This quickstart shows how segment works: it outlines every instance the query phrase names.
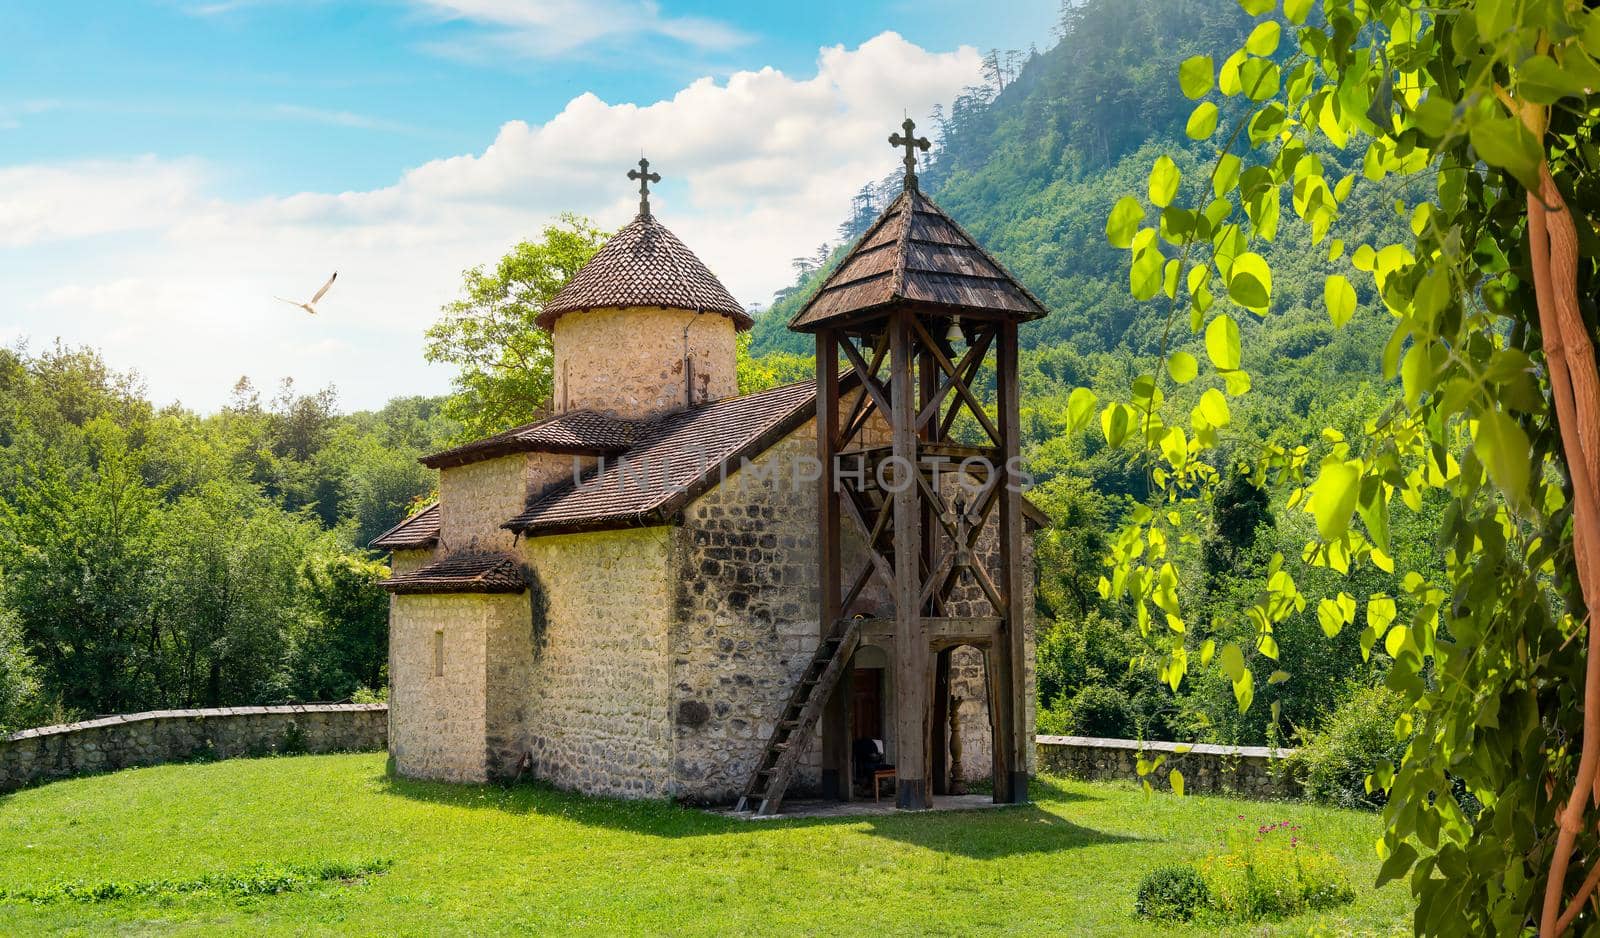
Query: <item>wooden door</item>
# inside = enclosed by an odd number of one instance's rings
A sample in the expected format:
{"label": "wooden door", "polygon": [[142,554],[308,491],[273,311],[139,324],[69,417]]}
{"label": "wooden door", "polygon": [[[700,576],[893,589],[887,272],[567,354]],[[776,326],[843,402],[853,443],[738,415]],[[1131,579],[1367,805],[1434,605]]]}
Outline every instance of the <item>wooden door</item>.
{"label": "wooden door", "polygon": [[852,703],[852,741],[865,738],[883,739],[883,696],[884,668],[854,668],[852,675],[853,698]]}

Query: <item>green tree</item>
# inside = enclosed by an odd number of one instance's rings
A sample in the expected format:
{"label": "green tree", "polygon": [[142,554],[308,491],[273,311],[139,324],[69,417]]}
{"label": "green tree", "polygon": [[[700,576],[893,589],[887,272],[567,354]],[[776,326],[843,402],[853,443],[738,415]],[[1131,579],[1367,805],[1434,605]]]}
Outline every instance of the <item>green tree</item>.
{"label": "green tree", "polygon": [[378,583],[390,573],[385,565],[344,554],[313,557],[303,565],[304,597],[311,614],[309,632],[298,646],[293,681],[296,697],[305,700],[343,700],[363,688],[373,690],[387,685],[389,596]]}
{"label": "green tree", "polygon": [[214,706],[281,701],[290,695],[288,667],[292,651],[310,629],[299,593],[302,558],[317,551],[324,536],[313,521],[281,511],[247,485],[215,481],[173,503],[160,517],[152,575],[156,588],[152,640],[161,648],[163,698],[191,706]]}
{"label": "green tree", "polygon": [[105,417],[90,419],[82,433],[86,463],[64,464],[60,452],[33,438],[22,441],[9,501],[0,502],[0,534],[6,559],[7,594],[21,624],[25,645],[34,652],[45,681],[70,712],[119,712],[148,699],[157,679],[151,615],[151,581],[147,575],[154,547],[151,531],[159,500],[142,478],[143,464],[125,429]]}
{"label": "green tree", "polygon": [[745,332],[738,335],[736,351],[737,386],[739,394],[749,394],[775,387],[815,379],[815,357],[788,352],[777,351],[756,357],[751,354],[752,332]]}
{"label": "green tree", "polygon": [[601,246],[608,235],[583,217],[564,213],[558,223],[545,227],[540,240],[520,242],[491,269],[483,266],[464,271],[461,297],[443,307],[443,317],[427,331],[426,360],[456,366],[455,392],[446,405],[446,415],[460,424],[462,438],[479,438],[534,419],[549,406],[552,389],[552,354],[549,335],[534,323],[543,306]]}
{"label": "green tree", "polygon": [[[1425,934],[1521,934],[1535,923],[1545,936],[1596,927],[1587,899],[1600,877],[1571,866],[1572,857],[1600,852],[1590,801],[1600,763],[1600,633],[1588,613],[1600,600],[1600,395],[1588,298],[1600,287],[1593,217],[1600,200],[1600,10],[1576,2],[1326,0],[1314,21],[1311,0],[1286,0],[1279,19],[1272,0],[1239,0],[1257,20],[1241,48],[1219,63],[1201,54],[1180,63],[1177,82],[1197,103],[1187,125],[1194,139],[1223,141],[1197,173],[1180,157],[1157,157],[1141,192],[1118,200],[1105,228],[1112,245],[1128,251],[1130,292],[1167,308],[1156,364],[1099,413],[1106,440],[1147,452],[1154,495],[1115,541],[1105,595],[1131,603],[1166,680],[1184,681],[1193,664],[1229,683],[1241,711],[1274,692],[1257,679],[1255,662],[1279,662],[1283,624],[1307,612],[1310,597],[1282,561],[1270,564],[1242,639],[1213,635],[1190,615],[1177,584],[1182,519],[1214,505],[1219,445],[1232,434],[1233,409],[1251,389],[1249,325],[1282,309],[1280,266],[1261,246],[1288,236],[1322,267],[1321,304],[1334,330],[1375,317],[1390,330],[1380,365],[1400,386],[1399,399],[1352,435],[1330,427],[1314,445],[1270,444],[1241,458],[1256,484],[1288,491],[1287,508],[1315,521],[1302,559],[1343,578],[1371,569],[1400,577],[1396,591],[1323,595],[1314,609],[1328,635],[1358,627],[1360,652],[1387,658],[1386,684],[1404,700],[1394,734],[1409,741],[1398,763],[1379,763],[1368,783],[1386,794],[1382,881],[1406,876],[1417,899],[1415,930]],[[1444,566],[1411,568],[1391,543],[1392,515],[1430,511]],[[1365,188],[1409,226],[1400,238],[1350,237]],[[1185,322],[1211,360],[1198,399],[1179,389],[1197,380],[1196,362],[1170,353]],[[1357,156],[1355,171],[1340,170],[1336,151]]]}
{"label": "green tree", "polygon": [[4,603],[4,597],[0,594],[0,734],[33,724],[44,710],[41,704],[35,665],[24,647],[21,625],[14,611]]}

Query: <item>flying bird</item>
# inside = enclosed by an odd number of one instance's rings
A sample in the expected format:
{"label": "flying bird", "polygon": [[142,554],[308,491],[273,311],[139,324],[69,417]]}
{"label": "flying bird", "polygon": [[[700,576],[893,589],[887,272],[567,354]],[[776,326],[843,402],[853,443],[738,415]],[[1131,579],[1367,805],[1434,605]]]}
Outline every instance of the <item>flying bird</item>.
{"label": "flying bird", "polygon": [[276,299],[305,310],[309,314],[315,315],[317,311],[315,306],[329,290],[337,277],[337,272],[334,272],[327,281],[315,294],[310,301],[303,303],[298,302],[279,296],[275,296]]}

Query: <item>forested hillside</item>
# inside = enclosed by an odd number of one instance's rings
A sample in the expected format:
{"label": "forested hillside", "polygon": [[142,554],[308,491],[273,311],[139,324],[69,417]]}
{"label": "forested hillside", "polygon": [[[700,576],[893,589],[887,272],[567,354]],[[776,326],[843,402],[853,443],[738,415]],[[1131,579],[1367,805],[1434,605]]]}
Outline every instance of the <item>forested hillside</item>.
{"label": "forested hillside", "polygon": [[[1106,549],[1125,512],[1148,493],[1149,477],[1133,456],[1107,447],[1098,427],[1077,436],[1067,431],[1067,401],[1075,386],[1124,397],[1132,377],[1148,369],[1163,341],[1205,360],[1202,340],[1191,332],[1184,302],[1170,323],[1164,307],[1131,297],[1126,254],[1108,244],[1105,220],[1120,196],[1143,191],[1151,165],[1161,153],[1176,153],[1184,179],[1206,179],[1218,143],[1189,141],[1184,124],[1194,104],[1180,92],[1174,64],[1201,52],[1221,60],[1239,46],[1254,21],[1232,0],[1092,1],[1063,5],[1059,43],[1043,53],[1013,58],[1020,67],[1008,74],[1003,51],[991,55],[987,86],[968,89],[932,131],[937,143],[920,178],[924,189],[1046,303],[1052,315],[1024,328],[1023,401],[1029,463],[1040,484],[1033,496],[1056,521],[1039,539],[1042,730],[1262,743],[1319,727],[1374,676],[1350,630],[1327,642],[1310,610],[1295,619],[1280,645],[1307,659],[1283,662],[1293,681],[1269,685],[1267,669],[1255,676],[1261,702],[1240,716],[1226,684],[1166,688],[1139,660],[1143,646],[1130,612],[1098,598],[1097,586]],[[1271,259],[1275,278],[1271,313],[1241,321],[1249,349],[1270,349],[1266,360],[1246,361],[1256,389],[1233,414],[1234,446],[1251,446],[1266,438],[1297,442],[1333,425],[1353,435],[1391,399],[1379,376],[1380,350],[1391,329],[1384,314],[1362,316],[1335,332],[1322,305],[1322,277],[1334,268],[1267,244],[1251,247]],[[1212,624],[1195,642],[1246,632],[1242,611],[1255,600],[1252,584],[1277,553],[1303,588],[1328,578],[1297,560],[1312,529],[1307,515],[1275,505],[1241,478],[1225,486],[1227,524],[1181,549],[1200,555],[1207,581],[1182,584],[1185,607]],[[843,249],[796,259],[803,275],[757,323],[753,352],[805,354],[809,337],[787,333],[786,324]],[[1371,226],[1397,226],[1390,193],[1355,189],[1356,216]],[[1413,563],[1428,566],[1427,526],[1420,517],[1397,518],[1396,539]],[[866,187],[840,233],[848,238],[863,229],[864,203],[881,206],[898,188],[894,180]],[[1282,241],[1299,242],[1299,221],[1286,203],[1281,212]],[[1177,391],[1197,398],[1207,387],[1198,381]],[[1343,175],[1335,156],[1324,152],[1331,176]]]}
{"label": "forested hillside", "polygon": [[156,708],[342,699],[386,683],[387,598],[376,583],[386,569],[361,545],[398,520],[434,483],[415,458],[455,432],[434,398],[396,398],[380,411],[340,415],[333,392],[301,393],[286,383],[267,401],[242,380],[228,406],[212,416],[151,405],[136,377],[111,371],[93,350],[54,347],[38,351],[0,348],[0,729],[98,714]]}

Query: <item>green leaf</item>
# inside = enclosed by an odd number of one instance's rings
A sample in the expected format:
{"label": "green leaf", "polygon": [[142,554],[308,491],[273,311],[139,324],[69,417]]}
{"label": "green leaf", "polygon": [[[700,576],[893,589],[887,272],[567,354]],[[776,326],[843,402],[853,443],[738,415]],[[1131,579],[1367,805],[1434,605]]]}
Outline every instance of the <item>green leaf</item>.
{"label": "green leaf", "polygon": [[1184,777],[1181,771],[1175,768],[1169,771],[1169,780],[1173,793],[1181,798],[1184,793]]}
{"label": "green leaf", "polygon": [[1398,658],[1409,636],[1409,629],[1403,625],[1399,625],[1389,630],[1385,638],[1385,649],[1392,658]]}
{"label": "green leaf", "polygon": [[1087,388],[1079,387],[1073,390],[1069,396],[1068,405],[1068,420],[1069,428],[1074,432],[1082,430],[1092,418],[1097,402],[1097,396]]}
{"label": "green leaf", "polygon": [[1247,252],[1236,257],[1229,272],[1228,286],[1230,298],[1240,305],[1257,313],[1264,313],[1269,309],[1272,284],[1271,270],[1265,260],[1258,254]]}
{"label": "green leaf", "polygon": [[1280,87],[1281,73],[1278,65],[1270,60],[1262,58],[1250,58],[1240,68],[1238,81],[1242,90],[1251,100],[1259,102],[1268,100],[1276,96]]}
{"label": "green leaf", "polygon": [[1144,217],[1144,209],[1134,197],[1130,195],[1121,198],[1113,208],[1106,225],[1106,235],[1112,246],[1121,249],[1128,249]]}
{"label": "green leaf", "polygon": [[1219,197],[1230,190],[1237,184],[1242,163],[1241,158],[1234,154],[1226,154],[1219,158],[1213,181],[1213,190],[1215,195]]}
{"label": "green leaf", "polygon": [[1221,649],[1219,665],[1226,675],[1236,683],[1245,672],[1245,664],[1242,652],[1237,644],[1229,643]]}
{"label": "green leaf", "polygon": [[1318,477],[1311,487],[1305,510],[1315,517],[1319,533],[1324,541],[1336,541],[1344,536],[1358,500],[1361,463],[1331,457],[1323,462]]}
{"label": "green leaf", "polygon": [[1210,388],[1202,395],[1198,404],[1195,408],[1210,426],[1220,428],[1228,426],[1231,421],[1231,413],[1226,399],[1222,393],[1215,388]]}
{"label": "green leaf", "polygon": [[1284,0],[1284,15],[1291,23],[1300,24],[1304,22],[1313,6],[1313,0]]}
{"label": "green leaf", "polygon": [[1188,137],[1197,140],[1202,140],[1211,136],[1215,131],[1218,123],[1219,113],[1217,105],[1209,101],[1205,101],[1196,106],[1188,119],[1185,130]]}
{"label": "green leaf", "polygon": [[1521,96],[1540,104],[1552,104],[1564,96],[1583,97],[1587,92],[1587,82],[1569,66],[1565,68],[1553,58],[1543,55],[1535,55],[1524,61],[1517,71],[1517,89]]}
{"label": "green leaf", "polygon": [[1239,0],[1240,7],[1248,14],[1252,16],[1259,16],[1272,11],[1275,5],[1275,0]]}
{"label": "green leaf", "polygon": [[1276,51],[1280,40],[1281,27],[1276,21],[1268,20],[1257,25],[1247,38],[1244,46],[1248,52],[1258,56],[1268,56]]}
{"label": "green leaf", "polygon": [[1290,672],[1282,670],[1276,670],[1269,676],[1268,680],[1269,684],[1275,685],[1283,683],[1291,678]]}
{"label": "green leaf", "polygon": [[1197,99],[1208,93],[1213,88],[1214,74],[1214,66],[1211,57],[1206,55],[1197,55],[1184,60],[1179,66],[1179,83],[1183,94],[1191,99]]}
{"label": "green leaf", "polygon": [[1484,43],[1491,46],[1515,24],[1519,3],[1515,0],[1477,0],[1472,6],[1476,29]]}
{"label": "green leaf", "polygon": [[1158,248],[1151,246],[1143,249],[1136,254],[1130,268],[1130,288],[1133,295],[1137,300],[1144,301],[1152,298],[1161,292],[1165,281],[1164,274],[1165,257]]}
{"label": "green leaf", "polygon": [[1409,844],[1402,842],[1394,849],[1381,866],[1373,888],[1378,888],[1393,880],[1399,879],[1407,873],[1418,858],[1417,850]]}
{"label": "green leaf", "polygon": [[1176,195],[1181,175],[1174,161],[1165,154],[1156,160],[1149,177],[1148,188],[1149,201],[1158,207],[1164,207],[1170,204]]}
{"label": "green leaf", "polygon": [[1474,451],[1487,470],[1490,477],[1510,502],[1519,506],[1526,503],[1532,451],[1526,433],[1511,417],[1501,411],[1490,411],[1479,416],[1474,433]]}
{"label": "green leaf", "polygon": [[1366,613],[1367,628],[1376,636],[1383,634],[1393,622],[1397,614],[1396,604],[1393,598],[1380,594],[1375,594],[1369,598]]}
{"label": "green leaf", "polygon": [[1198,365],[1194,356],[1186,352],[1179,351],[1172,354],[1169,359],[1167,365],[1169,373],[1175,382],[1179,384],[1185,384],[1197,377]]}
{"label": "green leaf", "polygon": [[1340,328],[1348,322],[1355,312],[1357,297],[1353,287],[1343,275],[1333,274],[1326,279],[1324,287],[1324,299],[1330,319],[1335,328]]}
{"label": "green leaf", "polygon": [[1469,139],[1474,150],[1487,163],[1507,171],[1532,191],[1539,188],[1538,167],[1541,155],[1538,143],[1520,121],[1507,117],[1474,119],[1469,130]]}
{"label": "green leaf", "polygon": [[1356,599],[1341,591],[1337,598],[1325,598],[1318,603],[1317,614],[1319,624],[1326,635],[1330,638],[1337,636],[1343,627],[1353,622],[1356,609]]}
{"label": "green leaf", "polygon": [[1240,713],[1248,712],[1253,700],[1253,674],[1246,670],[1238,679],[1233,682],[1233,687]]}
{"label": "green leaf", "polygon": [[1206,328],[1205,342],[1208,355],[1215,367],[1224,371],[1233,371],[1239,369],[1241,354],[1240,336],[1237,323],[1226,312],[1216,316]]}
{"label": "green leaf", "polygon": [[1102,410],[1101,421],[1103,432],[1109,446],[1116,449],[1123,443],[1134,423],[1132,411],[1123,404],[1115,403]]}

